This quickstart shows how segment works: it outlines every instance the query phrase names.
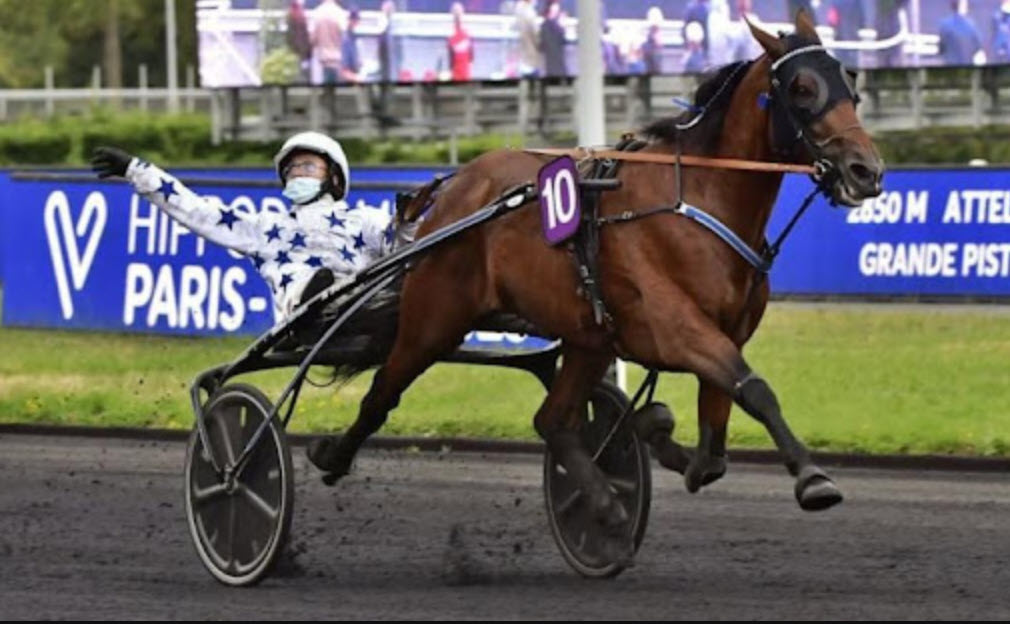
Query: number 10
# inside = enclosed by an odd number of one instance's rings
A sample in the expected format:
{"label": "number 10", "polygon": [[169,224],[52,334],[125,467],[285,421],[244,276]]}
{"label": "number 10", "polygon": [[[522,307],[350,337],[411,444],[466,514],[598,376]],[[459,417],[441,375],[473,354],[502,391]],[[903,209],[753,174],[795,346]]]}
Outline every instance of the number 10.
{"label": "number 10", "polygon": [[561,169],[553,179],[549,179],[542,190],[541,195],[547,204],[548,210],[549,228],[554,229],[559,224],[568,224],[575,214],[576,208],[575,195],[576,191],[574,177],[569,169]]}

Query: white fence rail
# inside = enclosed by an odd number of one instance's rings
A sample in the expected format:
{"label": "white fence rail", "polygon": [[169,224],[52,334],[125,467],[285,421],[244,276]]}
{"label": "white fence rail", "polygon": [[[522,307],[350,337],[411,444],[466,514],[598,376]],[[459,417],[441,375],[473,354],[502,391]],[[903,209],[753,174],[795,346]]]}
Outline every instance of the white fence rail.
{"label": "white fence rail", "polygon": [[[216,89],[184,88],[176,91],[182,110],[210,113],[215,141],[250,139],[278,139],[294,131],[307,128],[322,130],[336,135],[368,138],[380,136],[422,139],[472,135],[493,132],[531,136],[575,132],[574,82],[547,84],[528,80],[463,84],[433,83],[323,87],[273,87]],[[990,124],[1010,124],[1010,67],[863,71],[858,80],[864,103],[860,110],[866,124],[873,130],[913,129],[934,126],[982,126]],[[24,116],[44,117],[84,114],[97,107],[166,111],[171,109],[172,91],[162,88],[102,89],[0,90],[0,123],[11,123]],[[608,78],[604,93],[607,122],[612,137],[658,117],[680,114],[673,98],[689,98],[697,86],[696,78],[685,76]]]}
{"label": "white fence rail", "polygon": [[[166,88],[126,88],[120,89],[60,88],[58,89],[0,90],[0,122],[10,122],[27,115],[48,118],[57,115],[71,115],[85,113],[97,107],[116,107],[122,109],[133,109],[159,111],[170,111],[173,91]],[[184,88],[175,90],[183,110],[209,112],[212,91],[198,88]]]}
{"label": "white fence rail", "polygon": [[[218,139],[274,139],[300,128],[312,128],[343,136],[373,137],[384,136],[419,139],[471,135],[492,132],[529,136],[576,132],[574,82],[549,85],[540,82],[514,81],[465,84],[438,83],[389,86],[384,100],[381,86],[341,86],[331,89],[304,87],[271,87],[256,89],[227,89],[215,91],[212,109]],[[1010,124],[1010,67],[1003,68],[890,70],[862,72],[858,81],[864,102],[859,111],[870,130],[903,130],[930,127],[980,127],[992,124]],[[694,77],[663,76],[659,77],[608,78],[604,92],[607,126],[612,139],[655,118],[681,114],[673,98],[690,98],[698,85]],[[395,125],[383,124],[383,117],[397,120]]]}

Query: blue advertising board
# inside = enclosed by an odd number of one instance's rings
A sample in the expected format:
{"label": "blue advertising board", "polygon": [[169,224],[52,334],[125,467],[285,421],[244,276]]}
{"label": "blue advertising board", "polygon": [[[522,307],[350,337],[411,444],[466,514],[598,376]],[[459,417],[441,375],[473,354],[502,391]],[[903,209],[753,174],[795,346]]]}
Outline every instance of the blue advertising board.
{"label": "blue advertising board", "polygon": [[[451,167],[438,168],[409,166],[405,167],[379,167],[356,167],[354,171],[353,182],[360,183],[371,183],[422,184],[431,180],[435,174],[451,172]],[[189,179],[234,180],[246,180],[258,182],[272,182],[276,180],[276,175],[272,169],[264,168],[234,167],[215,169],[202,169],[180,168],[171,171],[178,176]],[[5,215],[10,210],[20,210],[25,198],[23,188],[13,192],[11,179],[12,169],[0,169],[0,285],[3,285],[5,275],[4,264],[8,254],[4,252],[5,232]],[[62,168],[35,168],[33,172],[61,173],[70,175],[87,173],[85,171]],[[380,195],[392,197],[394,191],[388,190]],[[231,193],[238,194],[240,190],[232,189]]]}
{"label": "blue advertising board", "polygon": [[[73,180],[14,179],[0,171],[0,253],[4,280],[3,323],[9,325],[197,335],[264,332],[274,321],[270,295],[251,262],[195,237],[122,183],[102,183],[84,176]],[[1010,177],[1005,169],[894,170],[887,175],[884,194],[851,211],[831,207],[819,198],[788,240],[770,276],[775,295],[1010,298]],[[261,185],[275,174],[265,169],[242,172],[242,178],[259,181],[260,185],[204,183],[194,187],[199,193],[219,196],[236,211],[287,210],[278,187]],[[812,186],[806,178],[787,177],[769,227],[770,237],[780,231]],[[440,171],[428,169],[356,170],[358,182],[422,183]],[[352,182],[351,205],[362,203],[392,209],[394,190],[355,189]],[[191,172],[179,169],[180,177],[237,178],[235,170]]]}
{"label": "blue advertising board", "polygon": [[[771,274],[772,291],[779,295],[1010,298],[1010,171],[1003,169],[924,169],[892,171],[886,174],[883,194],[852,211],[828,207],[823,198],[813,205],[789,239]],[[769,228],[770,237],[782,229],[803,195],[811,189],[810,182],[799,177],[787,178]]]}
{"label": "blue advertising board", "polygon": [[[12,180],[0,196],[5,209],[2,250],[6,256],[4,280],[4,321],[5,325],[181,334],[260,333],[276,322],[268,289],[249,260],[195,236],[121,182],[103,182],[76,175],[72,180]],[[276,186],[221,185],[191,182],[198,193],[220,197],[234,212],[288,211],[288,204]],[[355,190],[349,200],[354,208],[366,204],[392,212],[395,193],[391,190]],[[236,179],[234,172],[204,172],[203,176]],[[181,178],[192,178],[185,169],[178,171]],[[262,179],[264,172],[259,171],[249,179]],[[432,173],[429,169],[423,179],[430,180]]]}

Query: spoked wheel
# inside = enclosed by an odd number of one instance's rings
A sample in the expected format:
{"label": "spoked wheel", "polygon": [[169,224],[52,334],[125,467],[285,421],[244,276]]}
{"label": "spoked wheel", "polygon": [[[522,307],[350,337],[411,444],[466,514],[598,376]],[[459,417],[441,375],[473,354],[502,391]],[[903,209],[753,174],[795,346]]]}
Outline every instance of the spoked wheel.
{"label": "spoked wheel", "polygon": [[207,570],[221,583],[231,586],[254,585],[267,574],[285,545],[291,523],[294,489],[291,457],[284,431],[276,418],[271,421],[237,478],[230,478],[215,471],[212,455],[221,468],[232,466],[259,426],[270,414],[273,405],[260,391],[248,385],[236,384],[223,387],[211,397],[204,410],[204,420],[209,440],[207,449],[196,427],[188,443],[185,477],[186,511],[189,528],[197,553]]}
{"label": "spoked wheel", "polygon": [[[626,564],[612,561],[604,555],[605,529],[592,516],[586,506],[580,491],[564,469],[547,449],[544,460],[544,484],[547,512],[552,533],[563,556],[570,566],[583,576],[595,578],[614,577],[625,569]],[[645,534],[651,502],[651,475],[648,448],[637,436],[630,422],[626,422],[613,436],[598,458],[596,463],[608,477],[612,489],[628,513],[634,549],[636,553]],[[607,382],[601,382],[594,389],[587,407],[588,417],[581,433],[583,444],[591,455],[599,449],[628,404],[628,398],[619,388]]]}

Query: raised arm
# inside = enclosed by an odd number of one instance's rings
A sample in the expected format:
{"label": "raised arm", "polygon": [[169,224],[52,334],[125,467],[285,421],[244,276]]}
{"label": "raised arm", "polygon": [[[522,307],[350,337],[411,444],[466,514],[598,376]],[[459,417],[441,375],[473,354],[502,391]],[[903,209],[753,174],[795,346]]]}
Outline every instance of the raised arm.
{"label": "raised arm", "polygon": [[247,255],[255,253],[261,245],[261,234],[255,223],[252,215],[233,210],[216,198],[203,197],[190,190],[172,175],[145,161],[116,148],[98,147],[92,159],[92,169],[102,178],[117,176],[126,178],[141,195],[193,232],[213,242],[240,253]]}

